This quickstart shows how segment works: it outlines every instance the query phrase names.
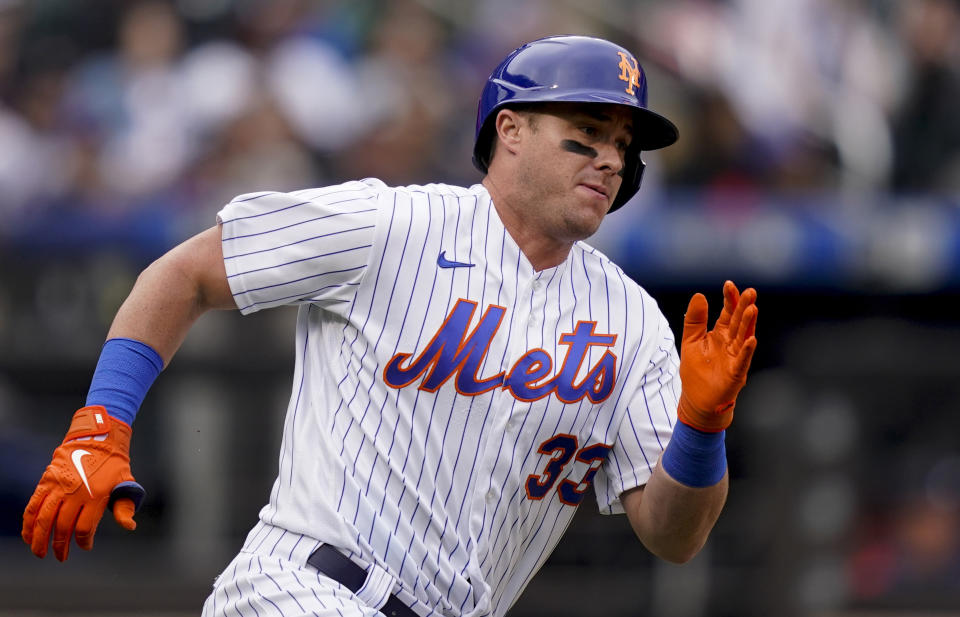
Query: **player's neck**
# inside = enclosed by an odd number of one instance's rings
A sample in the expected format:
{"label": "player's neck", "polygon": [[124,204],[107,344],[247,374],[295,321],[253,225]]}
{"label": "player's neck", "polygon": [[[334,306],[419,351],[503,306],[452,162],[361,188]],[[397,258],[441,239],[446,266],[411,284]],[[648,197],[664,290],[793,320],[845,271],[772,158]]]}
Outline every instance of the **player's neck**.
{"label": "player's neck", "polygon": [[516,198],[501,190],[488,174],[481,182],[487,190],[500,219],[509,234],[536,272],[557,266],[567,259],[574,242],[559,240],[540,233],[535,225],[523,219],[522,215],[523,209],[515,204]]}

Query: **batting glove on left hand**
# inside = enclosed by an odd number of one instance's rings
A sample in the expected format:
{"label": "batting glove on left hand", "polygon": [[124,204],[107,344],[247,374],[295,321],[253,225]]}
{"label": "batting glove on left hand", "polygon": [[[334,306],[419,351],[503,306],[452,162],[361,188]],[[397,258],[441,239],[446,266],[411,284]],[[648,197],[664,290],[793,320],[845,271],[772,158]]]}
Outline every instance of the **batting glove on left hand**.
{"label": "batting glove on left hand", "polygon": [[61,561],[67,559],[71,537],[75,534],[77,545],[86,550],[92,549],[96,529],[105,510],[111,506],[115,520],[128,531],[137,528],[133,517],[145,494],[143,487],[134,481],[129,464],[129,446],[132,430],[130,426],[110,416],[103,406],[89,406],[78,410],[62,443],[56,450],[24,512],[22,537],[37,557],[45,557],[52,530],[54,555]]}
{"label": "batting glove on left hand", "polygon": [[746,381],[747,374],[757,343],[755,334],[758,311],[756,304],[757,294],[752,287],[740,294],[732,281],[727,281],[723,287],[724,307],[712,331],[707,331],[708,303],[703,294],[695,294],[690,301],[684,321],[679,371],[682,384],[681,398],[678,408],[679,420],[703,432],[714,433],[724,430],[731,424],[736,397]]}

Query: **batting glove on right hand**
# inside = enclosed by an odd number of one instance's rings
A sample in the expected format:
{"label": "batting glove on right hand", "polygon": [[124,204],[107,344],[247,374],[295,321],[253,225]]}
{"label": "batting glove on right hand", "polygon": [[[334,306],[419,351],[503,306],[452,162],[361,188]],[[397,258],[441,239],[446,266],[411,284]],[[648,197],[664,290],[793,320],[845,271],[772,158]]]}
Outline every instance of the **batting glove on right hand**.
{"label": "batting glove on right hand", "polygon": [[695,294],[690,301],[684,320],[679,371],[682,384],[682,391],[678,411],[679,420],[703,432],[714,433],[724,430],[731,424],[736,397],[746,381],[747,374],[757,343],[755,332],[758,310],[755,304],[757,295],[753,288],[748,288],[741,295],[732,281],[724,283],[724,307],[713,329],[707,332],[708,304],[703,294]]}
{"label": "batting glove on right hand", "polygon": [[134,481],[129,464],[129,446],[132,430],[130,426],[110,416],[103,406],[89,406],[78,410],[62,443],[56,450],[24,512],[22,537],[37,557],[45,557],[52,530],[54,556],[61,561],[67,559],[71,537],[75,534],[77,545],[86,550],[92,549],[95,531],[106,508],[111,507],[116,521],[128,531],[137,528],[133,517],[145,494],[143,487]]}

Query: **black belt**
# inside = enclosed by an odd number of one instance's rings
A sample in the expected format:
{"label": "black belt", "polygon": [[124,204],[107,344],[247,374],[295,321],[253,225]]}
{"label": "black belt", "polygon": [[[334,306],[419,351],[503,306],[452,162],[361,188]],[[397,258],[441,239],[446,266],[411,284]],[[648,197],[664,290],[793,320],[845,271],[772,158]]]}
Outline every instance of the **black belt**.
{"label": "black belt", "polygon": [[[366,581],[367,575],[366,571],[332,546],[323,544],[308,557],[307,564],[312,566],[325,575],[339,582],[356,594]],[[394,595],[390,594],[384,606],[378,610],[388,617],[420,617]]]}

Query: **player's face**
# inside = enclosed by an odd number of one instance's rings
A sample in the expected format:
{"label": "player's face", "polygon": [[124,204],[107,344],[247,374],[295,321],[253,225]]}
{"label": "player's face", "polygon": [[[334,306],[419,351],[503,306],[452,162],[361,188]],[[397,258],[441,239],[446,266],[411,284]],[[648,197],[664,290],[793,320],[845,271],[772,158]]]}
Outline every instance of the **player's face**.
{"label": "player's face", "polygon": [[543,225],[542,231],[559,239],[571,241],[581,240],[593,234],[612,205],[621,184],[626,151],[632,138],[632,112],[627,108],[616,105],[555,104],[538,108],[534,120],[534,128],[518,162],[533,194],[527,205],[537,213],[538,225]]}

